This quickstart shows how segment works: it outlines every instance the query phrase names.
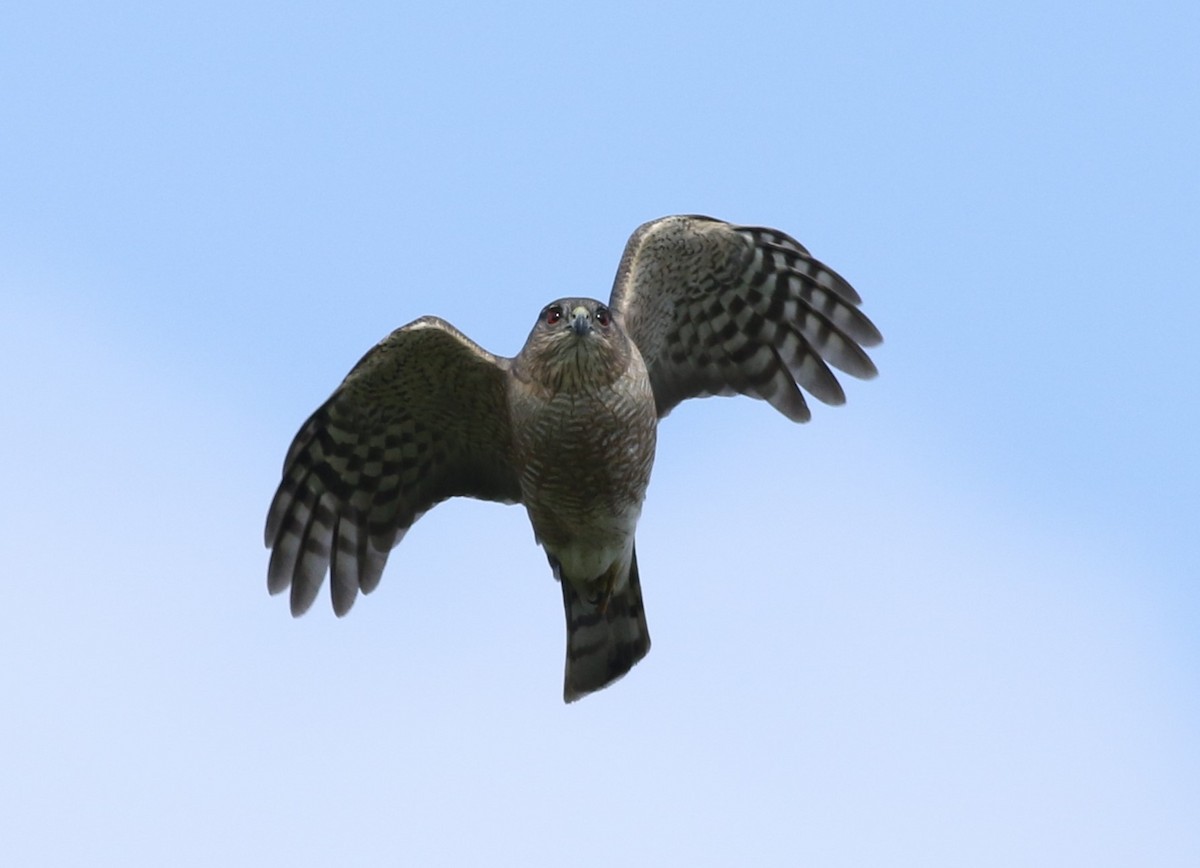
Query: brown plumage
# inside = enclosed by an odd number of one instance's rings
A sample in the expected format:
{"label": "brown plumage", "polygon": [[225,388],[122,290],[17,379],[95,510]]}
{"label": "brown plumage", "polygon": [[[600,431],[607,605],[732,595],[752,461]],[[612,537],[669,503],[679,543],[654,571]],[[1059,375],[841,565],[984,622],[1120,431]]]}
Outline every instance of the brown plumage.
{"label": "brown plumage", "polygon": [[861,300],[849,284],[782,232],[681,215],[646,223],[629,238],[608,305],[586,298],[562,299],[544,307],[520,354],[511,359],[491,355],[438,317],[423,317],[395,331],[364,356],[337,390],[302,426],[285,459],[283,477],[269,511],[265,539],[271,549],[268,586],[273,594],[290,587],[293,615],[309,609],[328,571],[334,611],[344,616],[358,594],[377,587],[388,553],[423,512],[452,495],[523,504],[563,592],[568,634],[564,697],[568,702],[617,680],[648,652],[649,643],[633,540],[654,457],[657,420],[686,398],[741,393],[765,399],[795,422],[811,416],[800,387],[827,404],[843,403],[844,394],[827,363],[861,379],[876,373],[863,348],[880,343],[879,331],[858,309]]}

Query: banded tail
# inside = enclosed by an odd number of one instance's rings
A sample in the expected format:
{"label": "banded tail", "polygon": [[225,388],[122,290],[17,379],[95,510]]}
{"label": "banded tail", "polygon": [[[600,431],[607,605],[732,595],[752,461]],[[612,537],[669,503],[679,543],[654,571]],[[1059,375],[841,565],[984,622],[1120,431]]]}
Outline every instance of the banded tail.
{"label": "banded tail", "polygon": [[607,686],[623,676],[648,653],[651,644],[645,617],[635,549],[631,557],[628,579],[625,583],[618,581],[606,605],[583,598],[572,582],[564,579],[559,565],[551,558],[552,566],[562,588],[567,625],[567,645],[564,684],[564,701],[569,703]]}

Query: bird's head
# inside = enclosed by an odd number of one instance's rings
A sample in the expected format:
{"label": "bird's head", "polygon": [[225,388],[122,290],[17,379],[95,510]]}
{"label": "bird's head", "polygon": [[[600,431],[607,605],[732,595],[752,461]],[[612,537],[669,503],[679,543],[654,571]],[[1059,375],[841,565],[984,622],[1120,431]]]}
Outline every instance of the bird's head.
{"label": "bird's head", "polygon": [[606,385],[624,373],[629,361],[629,348],[627,338],[616,323],[608,306],[594,299],[578,298],[563,298],[550,303],[542,309],[521,353],[517,357],[521,373],[555,392],[564,389],[572,391],[585,387]]}

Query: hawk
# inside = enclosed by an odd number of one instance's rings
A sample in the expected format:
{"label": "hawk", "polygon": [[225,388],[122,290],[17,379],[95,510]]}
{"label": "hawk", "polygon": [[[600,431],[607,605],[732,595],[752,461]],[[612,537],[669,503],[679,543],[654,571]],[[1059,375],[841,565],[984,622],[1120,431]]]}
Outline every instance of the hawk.
{"label": "hawk", "polygon": [[282,479],[268,513],[264,539],[271,551],[267,584],[272,595],[290,588],[291,612],[298,616],[311,606],[328,572],[334,612],[340,617],[379,583],[389,552],[425,511],[453,495],[523,505],[562,592],[567,625],[564,701],[570,702],[620,679],[650,650],[635,549],[635,531],[654,462],[657,422],[688,397],[743,394],[765,400],[794,422],[808,422],[811,412],[800,389],[827,405],[843,404],[845,396],[829,365],[857,378],[872,378],[877,370],[863,348],[881,343],[881,333],[859,309],[861,299],[850,284],[784,232],[686,214],[661,218],[640,226],[626,244],[608,304],[590,298],[563,298],[544,306],[521,351],[513,359],[492,355],[442,319],[426,316],[394,331],[366,354],[300,429],[285,457]]}

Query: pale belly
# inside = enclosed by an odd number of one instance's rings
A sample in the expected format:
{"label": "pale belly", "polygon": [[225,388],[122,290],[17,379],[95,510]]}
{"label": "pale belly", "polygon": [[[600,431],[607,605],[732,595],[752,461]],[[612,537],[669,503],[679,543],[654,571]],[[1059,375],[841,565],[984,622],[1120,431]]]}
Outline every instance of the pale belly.
{"label": "pale belly", "polygon": [[615,561],[627,562],[631,557],[636,526],[641,507],[628,511],[620,516],[614,516],[612,527],[594,531],[586,535],[573,537],[555,544],[547,545],[544,539],[541,544],[560,562],[564,574],[583,582],[588,582],[605,573]]}
{"label": "pale belly", "polygon": [[632,402],[614,407],[591,397],[560,395],[547,405],[525,430],[515,433],[523,448],[522,497],[539,543],[562,564],[564,574],[580,582],[603,574],[617,560],[628,560],[653,464],[657,420],[652,400]]}

